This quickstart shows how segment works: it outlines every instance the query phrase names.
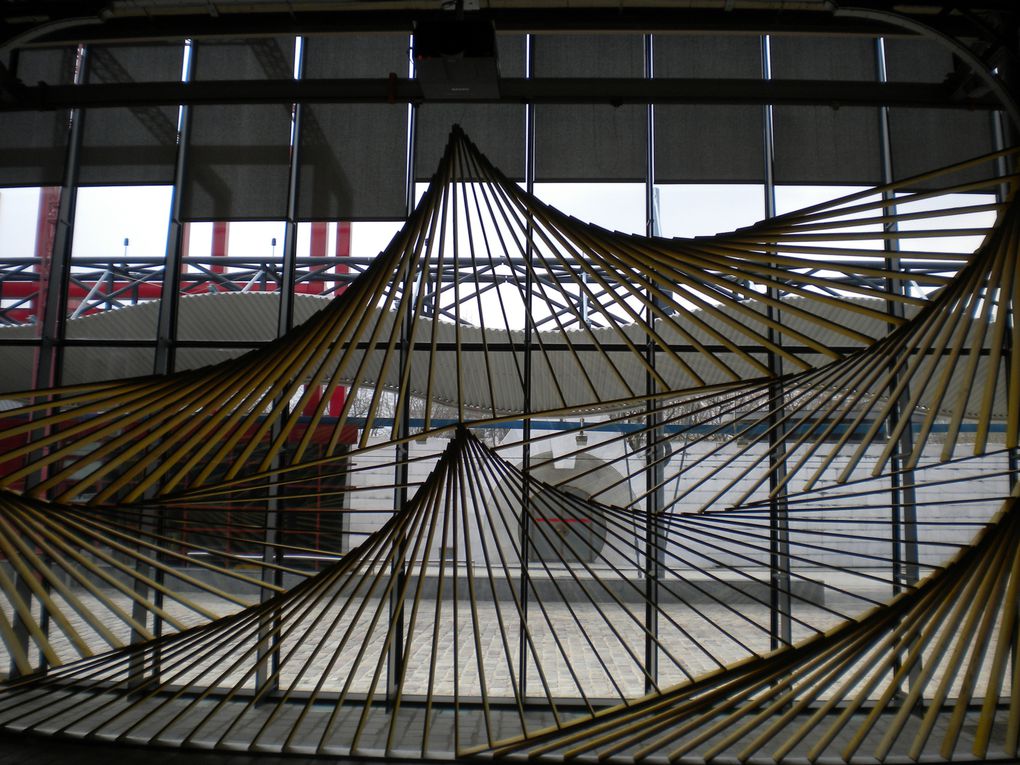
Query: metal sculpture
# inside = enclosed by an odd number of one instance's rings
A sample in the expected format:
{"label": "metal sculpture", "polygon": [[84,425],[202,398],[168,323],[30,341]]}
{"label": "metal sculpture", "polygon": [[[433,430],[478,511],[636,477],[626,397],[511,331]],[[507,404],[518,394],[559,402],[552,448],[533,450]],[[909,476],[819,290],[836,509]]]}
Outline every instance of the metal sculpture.
{"label": "metal sculpture", "polygon": [[[287,337],[229,363],[175,375],[26,392],[5,415],[5,433],[27,440],[2,454],[0,630],[15,671],[0,692],[0,725],[7,729],[185,746],[410,757],[461,755],[693,760],[805,757],[951,758],[965,747],[978,757],[1016,757],[1020,712],[1015,662],[1018,549],[1014,455],[1020,418],[1018,221],[1013,176],[959,177],[1017,152],[1010,150],[780,216],[731,234],[675,241],[613,233],[559,214],[504,178],[457,128],[429,190],[390,247],[339,296]],[[293,502],[358,494],[357,472],[392,469],[395,512],[349,551],[291,546],[279,534]],[[901,245],[955,235],[984,238],[972,255]],[[1000,191],[966,205],[916,206],[949,194]],[[968,213],[997,213],[994,226],[946,226],[945,221]],[[360,389],[334,418],[325,403],[338,385]],[[485,432],[524,422],[523,438],[485,443]],[[443,453],[407,454],[417,440],[449,437]],[[243,554],[219,544],[240,528],[252,534]],[[208,519],[201,542],[187,534],[184,513]],[[938,493],[964,479],[975,491],[950,503]],[[313,553],[327,564],[315,574],[294,554]],[[915,493],[908,518],[889,496]],[[571,421],[553,432],[530,428],[551,418]],[[360,432],[354,449],[340,448],[352,427]],[[608,464],[618,479],[593,480]],[[914,290],[902,290],[906,260]]]}

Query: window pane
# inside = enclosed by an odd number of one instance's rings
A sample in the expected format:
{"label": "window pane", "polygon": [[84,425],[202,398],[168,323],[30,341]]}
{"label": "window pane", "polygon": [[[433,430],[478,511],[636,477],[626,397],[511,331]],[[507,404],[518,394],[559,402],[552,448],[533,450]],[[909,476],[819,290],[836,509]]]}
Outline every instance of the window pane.
{"label": "window pane", "polygon": [[148,186],[134,187],[114,186],[81,188],[78,193],[67,305],[67,337],[77,339],[155,339],[158,306],[155,302],[161,297],[172,188],[168,186]]}

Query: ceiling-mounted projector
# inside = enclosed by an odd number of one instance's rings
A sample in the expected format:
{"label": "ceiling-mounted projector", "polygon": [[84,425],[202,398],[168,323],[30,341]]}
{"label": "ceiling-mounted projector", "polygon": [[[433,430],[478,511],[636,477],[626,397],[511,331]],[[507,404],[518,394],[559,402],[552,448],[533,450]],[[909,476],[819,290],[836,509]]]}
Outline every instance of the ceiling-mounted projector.
{"label": "ceiling-mounted projector", "polygon": [[489,20],[451,17],[443,20],[418,22],[414,34],[414,54],[416,74],[426,100],[480,100],[499,98],[499,77],[494,26]]}

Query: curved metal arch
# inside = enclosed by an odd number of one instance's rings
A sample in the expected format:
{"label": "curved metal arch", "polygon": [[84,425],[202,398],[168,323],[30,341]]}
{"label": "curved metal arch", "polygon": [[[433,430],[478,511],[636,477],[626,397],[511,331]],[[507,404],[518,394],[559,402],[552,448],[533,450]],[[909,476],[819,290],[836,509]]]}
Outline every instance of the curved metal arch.
{"label": "curved metal arch", "polygon": [[904,15],[891,11],[857,7],[845,7],[836,2],[831,3],[835,6],[834,15],[841,17],[873,19],[908,30],[939,43],[968,64],[974,73],[982,79],[1000,100],[1015,129],[1020,133],[1020,106],[1009,88],[989,70],[982,59],[963,43],[931,26]]}

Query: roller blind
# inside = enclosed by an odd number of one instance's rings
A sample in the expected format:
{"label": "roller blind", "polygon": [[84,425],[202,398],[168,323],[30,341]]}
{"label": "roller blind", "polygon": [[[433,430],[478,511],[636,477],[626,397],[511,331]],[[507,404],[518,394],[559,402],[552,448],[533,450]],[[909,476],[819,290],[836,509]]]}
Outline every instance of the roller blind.
{"label": "roller blind", "polygon": [[760,79],[762,75],[761,46],[758,36],[752,35],[730,36],[714,35],[656,34],[653,39],[653,72],[656,77],[714,79]]}
{"label": "roller blind", "polygon": [[[775,162],[775,180],[780,183],[853,183],[866,185],[878,183],[882,180],[881,166],[879,109],[871,107],[775,106],[773,111]],[[776,79],[795,80],[872,81],[876,79],[876,57],[875,40],[868,38],[834,37],[773,37],[771,45],[772,76]]]}
{"label": "roller blind", "polygon": [[866,185],[876,184],[882,181],[878,109],[862,107],[842,107],[838,109],[820,106],[776,106],[773,113],[775,158],[774,170],[776,183],[837,184],[848,183]]}
{"label": "roller blind", "polygon": [[[628,105],[617,107],[606,105],[539,105],[535,107],[536,132],[535,145],[536,181],[638,181],[644,179],[646,172],[647,109],[643,106]],[[642,35],[536,35],[533,39],[536,77],[635,78],[644,75],[644,49]]]}
{"label": "roller blind", "polygon": [[[724,105],[656,105],[654,109],[655,127],[655,181],[663,182],[764,182],[763,111],[760,106]],[[760,78],[762,69],[760,40],[755,36],[655,35],[653,47],[654,76],[665,78]]]}
{"label": "roller blind", "polygon": [[[458,123],[491,162],[510,178],[520,180],[524,178],[525,154],[525,106],[517,104],[492,104],[467,103],[424,104],[416,110],[416,138],[415,172],[417,180],[428,180],[435,171],[446,145],[451,127]],[[497,46],[500,77],[520,78],[525,76],[525,37],[519,34],[497,34]]]}
{"label": "roller blind", "polygon": [[[406,213],[406,171],[407,109],[405,104],[307,104],[302,107],[302,119],[299,156],[300,172],[298,216],[306,220],[355,220],[400,218]],[[320,38],[310,37],[305,41],[303,78],[308,79],[345,78],[385,78],[392,72],[403,78],[407,76],[409,35],[405,33]]]}
{"label": "roller blind", "polygon": [[[178,107],[141,106],[129,108],[90,109],[86,111],[81,153],[80,180],[81,185],[106,185],[136,183],[172,183],[177,149]],[[89,48],[88,69],[88,82],[98,84],[112,84],[180,81],[184,46],[180,43],[173,45],[95,47]]]}
{"label": "roller blind", "polygon": [[[894,179],[904,179],[948,165],[983,155],[993,150],[991,115],[987,112],[972,112],[953,110],[894,108],[890,110],[890,127]],[[940,187],[950,183],[956,184],[989,177],[993,172],[990,162],[979,167],[945,176],[941,180],[921,182],[913,186],[917,188]]]}
{"label": "roller blind", "polygon": [[[292,118],[290,105],[229,104],[194,107],[191,111],[191,131],[182,197],[183,219],[188,220],[271,220],[285,217],[288,191],[290,144]],[[212,43],[195,43],[194,75],[196,80],[269,79],[289,79],[293,77],[293,37]]]}
{"label": "roller blind", "polygon": [[[69,113],[66,109],[48,112],[11,112],[3,115],[0,133],[0,186],[53,186],[62,185],[69,127]],[[15,73],[26,85],[49,84],[70,84],[73,80],[77,49],[72,47],[21,51]]]}
{"label": "roller blind", "polygon": [[918,38],[914,39],[888,38],[884,42],[888,82],[899,82],[941,83],[954,72],[955,66],[952,53],[945,46],[930,40]]}
{"label": "roller blind", "polygon": [[[894,179],[902,179],[991,152],[994,148],[991,116],[989,112],[895,107],[890,109],[890,128]],[[896,39],[886,41],[886,58],[889,81],[940,83],[955,72],[956,64],[949,50],[935,42],[921,39]],[[984,178],[991,174],[991,166],[987,164],[934,181],[919,182],[915,187],[921,189]]]}

